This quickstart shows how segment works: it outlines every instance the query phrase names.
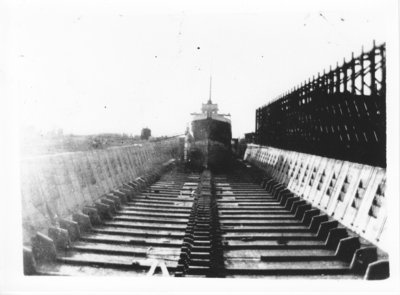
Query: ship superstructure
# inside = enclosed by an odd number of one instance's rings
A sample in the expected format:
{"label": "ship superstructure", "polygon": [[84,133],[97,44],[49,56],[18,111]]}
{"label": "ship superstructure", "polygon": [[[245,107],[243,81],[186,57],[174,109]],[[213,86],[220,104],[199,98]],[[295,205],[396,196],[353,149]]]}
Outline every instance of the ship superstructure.
{"label": "ship superstructure", "polygon": [[191,125],[193,138],[189,148],[189,160],[192,165],[217,170],[221,170],[225,167],[229,167],[229,163],[231,159],[231,142],[232,136],[230,114],[218,114],[218,105],[212,102],[211,95],[211,89],[212,81],[210,77],[210,95],[207,103],[202,104],[201,113],[192,113],[191,115],[193,116]]}

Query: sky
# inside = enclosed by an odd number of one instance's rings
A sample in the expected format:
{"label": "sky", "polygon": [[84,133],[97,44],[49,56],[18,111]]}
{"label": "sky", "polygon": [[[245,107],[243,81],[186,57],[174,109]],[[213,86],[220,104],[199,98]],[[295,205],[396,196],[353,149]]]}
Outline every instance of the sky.
{"label": "sky", "polygon": [[219,106],[221,113],[231,113],[233,137],[241,137],[255,128],[255,110],[290,89],[339,61],[350,58],[352,52],[359,56],[362,46],[369,51],[375,38],[378,44],[386,41],[387,26],[386,19],[386,1],[358,0],[336,1],[242,1],[201,2],[185,1],[90,1],[19,0],[8,2],[5,31],[7,84],[9,93],[18,104],[18,120],[22,130],[33,127],[44,132],[62,128],[64,133],[89,134],[111,132],[138,135],[143,127],[150,127],[154,136],[183,134],[190,121],[190,113],[200,111],[201,106],[208,98],[210,74],[213,80],[212,98]]}

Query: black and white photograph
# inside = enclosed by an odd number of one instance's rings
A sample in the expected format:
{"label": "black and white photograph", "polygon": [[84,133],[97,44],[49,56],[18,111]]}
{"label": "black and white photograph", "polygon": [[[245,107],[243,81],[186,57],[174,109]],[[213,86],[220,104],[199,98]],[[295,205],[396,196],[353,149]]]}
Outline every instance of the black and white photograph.
{"label": "black and white photograph", "polygon": [[0,294],[242,294],[246,293],[325,294],[396,294],[400,293],[399,251],[399,3],[395,0],[169,1],[85,0],[16,0],[0,2],[0,78],[2,102],[2,200]]}

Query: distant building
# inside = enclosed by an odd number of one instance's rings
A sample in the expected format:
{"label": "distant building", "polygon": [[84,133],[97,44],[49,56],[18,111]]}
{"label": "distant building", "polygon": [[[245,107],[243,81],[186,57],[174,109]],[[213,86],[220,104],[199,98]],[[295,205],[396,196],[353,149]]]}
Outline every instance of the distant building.
{"label": "distant building", "polygon": [[141,132],[141,137],[139,137],[143,140],[148,140],[151,136],[151,131],[150,129],[146,127],[147,128],[143,128]]}

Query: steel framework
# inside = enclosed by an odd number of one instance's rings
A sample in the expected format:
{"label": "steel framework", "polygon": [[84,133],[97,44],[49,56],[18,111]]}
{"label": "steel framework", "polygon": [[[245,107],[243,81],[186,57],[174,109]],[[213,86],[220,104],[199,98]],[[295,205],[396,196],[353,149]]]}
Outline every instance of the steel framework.
{"label": "steel framework", "polygon": [[374,42],[372,50],[366,52],[362,51],[361,55],[355,58],[353,53],[350,61],[343,60],[341,67],[337,62],[336,68],[312,78],[280,96],[272,102],[256,110],[256,142],[263,145],[267,145],[285,149],[292,150],[377,166],[386,167],[386,72],[385,43],[378,46]]}

